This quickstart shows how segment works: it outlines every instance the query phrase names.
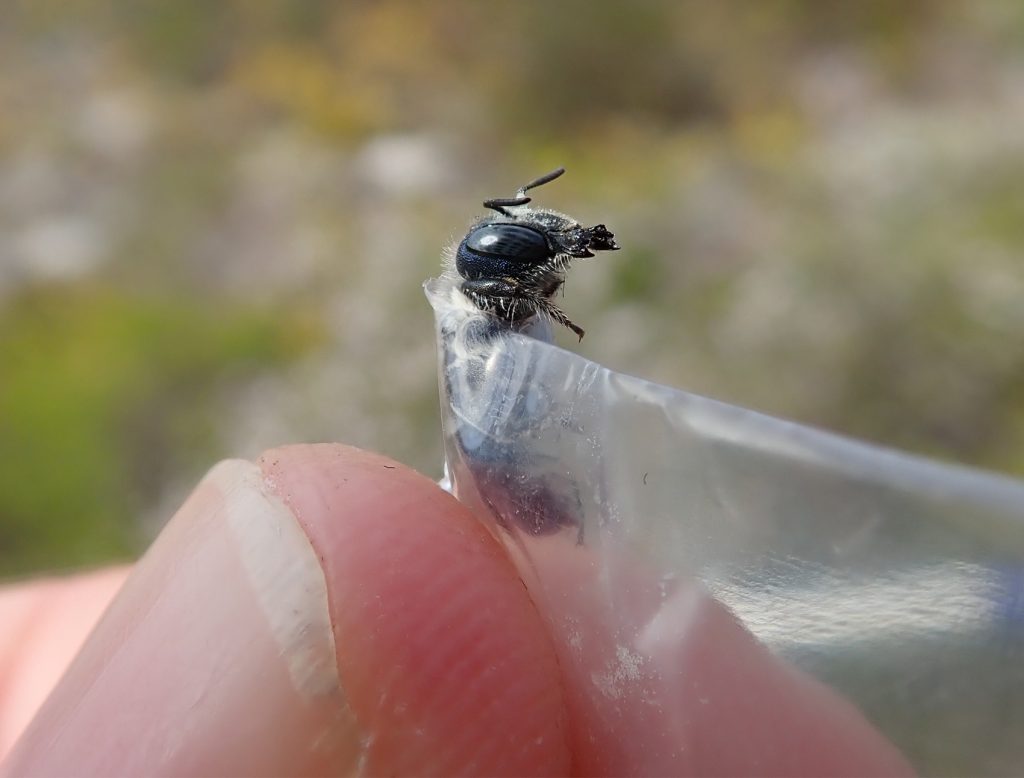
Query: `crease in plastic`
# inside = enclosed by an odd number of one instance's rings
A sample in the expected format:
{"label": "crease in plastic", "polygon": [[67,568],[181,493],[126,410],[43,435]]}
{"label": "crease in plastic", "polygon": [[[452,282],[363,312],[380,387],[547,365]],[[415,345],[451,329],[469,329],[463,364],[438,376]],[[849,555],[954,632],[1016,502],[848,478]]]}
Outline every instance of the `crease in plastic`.
{"label": "crease in plastic", "polygon": [[[553,345],[545,323],[530,322],[530,332],[514,332],[477,312],[445,281],[430,281],[425,288],[436,315],[446,474],[454,495],[473,508],[506,545],[535,598],[559,598],[561,569],[587,555],[599,616],[617,641],[606,671],[589,670],[596,694],[614,694],[616,681],[657,660],[658,632],[686,630],[689,617],[685,582],[694,582],[729,610],[773,653],[823,682],[850,701],[924,773],[1007,774],[1024,766],[1024,560],[1024,483],[1010,478],[935,462],[855,441],[616,373]],[[561,613],[565,663],[581,662],[586,650],[573,613]],[[638,590],[650,585],[654,593],[637,608]]]}

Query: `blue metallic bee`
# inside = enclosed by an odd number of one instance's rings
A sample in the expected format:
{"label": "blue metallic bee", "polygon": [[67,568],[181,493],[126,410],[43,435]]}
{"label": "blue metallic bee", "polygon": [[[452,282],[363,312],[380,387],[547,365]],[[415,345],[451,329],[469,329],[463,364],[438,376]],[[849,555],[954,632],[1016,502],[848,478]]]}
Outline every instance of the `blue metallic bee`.
{"label": "blue metallic bee", "polygon": [[529,190],[553,181],[566,171],[559,168],[522,186],[513,198],[488,199],[482,204],[498,214],[481,219],[474,224],[455,251],[455,268],[463,280],[459,288],[476,307],[509,323],[518,323],[539,314],[570,328],[581,340],[584,334],[551,299],[561,288],[571,259],[594,257],[593,251],[619,250],[613,235],[602,223],[587,229],[570,217],[551,210],[532,210],[528,206],[532,199],[524,194]]}
{"label": "blue metallic bee", "polygon": [[[560,177],[565,171],[560,168],[521,187],[513,198],[486,200],[483,205],[496,213],[475,222],[460,243],[448,253],[449,272],[436,288],[454,303],[440,319],[442,401],[445,406],[449,473],[457,495],[508,532],[518,531],[537,536],[574,528],[578,542],[583,542],[583,494],[594,490],[568,477],[558,458],[563,445],[577,446],[579,432],[564,428],[552,413],[544,382],[537,379],[543,360],[540,341],[551,339],[547,319],[562,324],[582,338],[584,333],[551,300],[562,287],[570,261],[619,248],[612,233],[603,225],[585,228],[572,218],[550,210],[531,210],[526,192]],[[512,349],[505,337],[517,332],[532,336]]]}

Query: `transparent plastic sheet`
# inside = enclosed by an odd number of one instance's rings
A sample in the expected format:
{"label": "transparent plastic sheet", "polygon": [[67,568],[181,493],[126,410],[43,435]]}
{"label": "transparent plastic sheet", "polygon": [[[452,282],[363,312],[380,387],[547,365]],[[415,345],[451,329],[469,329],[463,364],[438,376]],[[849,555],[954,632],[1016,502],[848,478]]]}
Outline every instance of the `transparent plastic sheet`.
{"label": "transparent plastic sheet", "polygon": [[[508,548],[553,634],[563,672],[578,672],[614,718],[618,690],[641,677],[651,685],[650,704],[658,709],[657,726],[687,726],[688,689],[659,687],[667,655],[661,647],[694,626],[693,585],[730,610],[775,655],[824,683],[858,708],[924,774],[1018,774],[1024,767],[1024,482],[889,451],[629,377],[552,346],[546,324],[534,322],[530,336],[505,330],[469,308],[442,280],[426,286],[437,320],[446,475],[453,493],[477,512]],[[615,645],[588,647],[588,626],[599,623]],[[688,736],[681,732],[651,732],[652,748]]]}

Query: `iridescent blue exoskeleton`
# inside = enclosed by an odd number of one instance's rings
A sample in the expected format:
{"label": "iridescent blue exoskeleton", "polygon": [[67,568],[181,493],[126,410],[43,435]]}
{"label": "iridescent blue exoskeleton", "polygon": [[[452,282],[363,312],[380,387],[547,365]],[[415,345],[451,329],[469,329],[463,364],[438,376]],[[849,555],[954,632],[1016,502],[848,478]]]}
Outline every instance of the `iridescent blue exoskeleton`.
{"label": "iridescent blue exoskeleton", "polygon": [[476,307],[509,323],[517,323],[539,314],[566,326],[582,339],[585,331],[575,324],[551,301],[563,284],[566,271],[572,259],[592,257],[595,251],[618,250],[613,234],[602,224],[586,228],[570,217],[554,211],[528,208],[531,198],[524,193],[558,178],[566,171],[560,168],[521,187],[513,198],[485,200],[483,205],[497,213],[475,223],[455,250],[455,269],[463,280],[459,288]]}

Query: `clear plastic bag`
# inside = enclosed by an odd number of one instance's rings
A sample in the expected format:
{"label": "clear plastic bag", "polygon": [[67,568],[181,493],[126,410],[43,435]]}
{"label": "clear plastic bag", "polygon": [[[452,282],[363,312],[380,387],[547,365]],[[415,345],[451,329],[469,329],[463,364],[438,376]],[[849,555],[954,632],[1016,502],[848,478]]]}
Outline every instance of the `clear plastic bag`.
{"label": "clear plastic bag", "polygon": [[[772,653],[821,681],[856,706],[924,774],[1014,774],[1024,766],[1024,482],[896,453],[619,374],[551,345],[546,325],[534,321],[530,335],[508,331],[476,312],[441,280],[426,285],[437,317],[443,421],[448,478],[455,496],[472,507],[506,544],[540,609],[549,618],[563,667],[585,673],[595,695],[615,702],[616,684],[645,671],[654,680],[651,705],[674,706],[679,690],[658,691],[659,640],[692,626],[689,580],[731,611]],[[616,639],[598,666],[583,667],[586,636],[566,594],[565,566],[579,565],[577,550],[585,550],[591,613]]]}

